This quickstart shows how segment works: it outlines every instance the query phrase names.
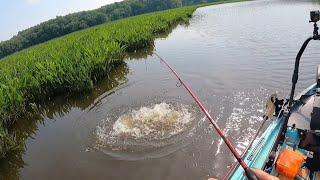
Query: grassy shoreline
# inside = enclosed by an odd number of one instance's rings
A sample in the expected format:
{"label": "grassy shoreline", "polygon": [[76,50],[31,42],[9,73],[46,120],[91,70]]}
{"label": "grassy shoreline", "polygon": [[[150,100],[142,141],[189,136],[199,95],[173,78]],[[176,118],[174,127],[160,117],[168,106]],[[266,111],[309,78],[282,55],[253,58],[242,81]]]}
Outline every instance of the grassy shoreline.
{"label": "grassy shoreline", "polygon": [[27,49],[7,57],[0,61],[0,151],[0,157],[4,157],[7,152],[14,149],[16,145],[14,135],[10,135],[10,127],[23,113],[29,109],[36,103],[47,100],[51,97],[65,93],[83,93],[92,89],[94,83],[103,77],[107,76],[109,71],[120,61],[122,61],[125,54],[127,52],[146,47],[152,44],[156,34],[168,31],[173,25],[179,22],[186,22],[197,7],[186,7],[166,11],[147,14],[116,21],[109,23],[97,26],[67,35]]}
{"label": "grassy shoreline", "polygon": [[5,156],[7,152],[14,150],[17,145],[14,134],[10,134],[10,128],[19,118],[24,113],[32,108],[37,103],[50,100],[50,98],[62,94],[82,93],[91,90],[95,82],[104,77],[124,58],[125,53],[143,48],[152,45],[157,34],[166,32],[176,24],[182,22],[187,22],[197,8],[210,5],[242,1],[244,0],[229,0],[214,3],[197,5],[168,10],[136,16],[96,26],[57,38],[21,51],[6,57],[0,60],[0,158]]}

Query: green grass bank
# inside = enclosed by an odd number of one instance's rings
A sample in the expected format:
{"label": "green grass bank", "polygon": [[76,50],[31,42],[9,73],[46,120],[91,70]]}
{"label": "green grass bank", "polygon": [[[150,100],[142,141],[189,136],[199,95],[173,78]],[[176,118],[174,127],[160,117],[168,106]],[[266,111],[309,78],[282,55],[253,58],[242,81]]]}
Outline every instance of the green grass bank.
{"label": "green grass bank", "polygon": [[81,93],[92,89],[94,82],[107,75],[108,73],[118,62],[123,60],[123,57],[126,52],[146,47],[152,44],[156,34],[164,32],[168,30],[175,24],[179,22],[187,21],[197,7],[193,6],[138,16],[117,21],[110,23],[97,26],[70,34],[24,50],[0,60],[0,148],[0,157],[4,157],[6,152],[15,148],[15,136],[10,134],[10,126],[26,111],[31,108],[33,104],[57,95],[64,93]]}
{"label": "green grass bank", "polygon": [[[157,34],[165,32],[169,30],[176,24],[180,22],[187,22],[197,8],[205,5],[199,5],[179,8],[132,17],[93,27],[80,31],[34,46],[11,55],[0,60],[0,158],[5,156],[7,152],[14,150],[17,146],[17,142],[14,134],[10,133],[10,127],[26,112],[32,110],[35,104],[43,101],[60,94],[82,93],[91,90],[95,82],[108,75],[108,72],[123,60],[125,53],[143,48],[152,45]],[[209,5],[231,2],[235,2],[240,0],[233,0],[214,3],[210,3]]]}

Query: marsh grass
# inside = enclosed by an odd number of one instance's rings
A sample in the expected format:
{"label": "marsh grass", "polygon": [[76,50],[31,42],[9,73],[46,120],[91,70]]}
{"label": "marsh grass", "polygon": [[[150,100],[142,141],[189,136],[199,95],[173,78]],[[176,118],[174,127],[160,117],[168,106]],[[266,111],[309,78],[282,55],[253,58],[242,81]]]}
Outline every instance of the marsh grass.
{"label": "marsh grass", "polygon": [[107,76],[110,71],[118,62],[123,60],[125,53],[148,47],[153,44],[156,35],[160,33],[166,32],[175,24],[179,22],[186,22],[197,7],[193,6],[147,14],[107,23],[80,31],[37,45],[14,54],[0,60],[0,156],[4,157],[7,152],[15,148],[15,137],[10,132],[10,127],[23,113],[32,108],[34,104],[47,100],[60,94],[70,93],[83,93],[89,91],[93,88],[93,84],[103,77]]}
{"label": "marsh grass", "polygon": [[92,90],[94,83],[107,76],[109,72],[123,60],[126,53],[149,47],[154,41],[157,35],[168,32],[175,25],[181,22],[186,23],[194,11],[199,7],[229,2],[244,1],[242,0],[229,0],[212,3],[174,9],[141,15],[111,22],[93,27],[66,35],[21,51],[6,57],[0,60],[0,158],[5,157],[7,153],[18,147],[18,142],[15,136],[10,129],[15,122],[25,113],[33,110],[37,103],[45,102],[58,95],[65,94],[84,93]]}

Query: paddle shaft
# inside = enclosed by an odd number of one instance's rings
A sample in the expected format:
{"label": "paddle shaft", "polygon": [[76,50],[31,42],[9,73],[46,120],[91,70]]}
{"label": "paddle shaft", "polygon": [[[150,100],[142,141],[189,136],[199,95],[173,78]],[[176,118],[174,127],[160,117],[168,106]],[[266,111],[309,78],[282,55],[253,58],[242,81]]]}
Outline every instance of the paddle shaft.
{"label": "paddle shaft", "polygon": [[213,126],[219,135],[223,140],[228,147],[239,163],[243,168],[245,171],[247,178],[251,180],[258,180],[257,176],[254,173],[247,165],[242,159],[240,155],[236,150],[229,139],[226,137],[221,129],[218,125],[213,119],[207,110],[204,106],[199,99],[187,84],[183,81],[175,70],[168,64],[166,60],[165,60],[160,56],[156,53],[154,53],[171,71],[192,97],[199,107],[200,109],[205,115],[209,121]]}

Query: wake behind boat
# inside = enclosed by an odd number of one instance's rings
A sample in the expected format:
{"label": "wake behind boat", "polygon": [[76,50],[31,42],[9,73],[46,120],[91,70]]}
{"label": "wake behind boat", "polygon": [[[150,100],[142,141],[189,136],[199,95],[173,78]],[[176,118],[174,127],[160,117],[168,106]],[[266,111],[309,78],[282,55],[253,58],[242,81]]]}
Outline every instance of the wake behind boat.
{"label": "wake behind boat", "polygon": [[[316,73],[316,82],[294,98],[295,88],[298,78],[298,74],[300,59],[310,40],[320,40],[317,23],[320,19],[320,11],[310,11],[311,18],[310,22],[314,22],[314,29],[313,36],[307,39],[302,46],[296,58],[295,67],[292,82],[292,88],[289,100],[278,100],[275,95],[272,99],[275,111],[274,114],[275,119],[263,133],[260,137],[255,139],[251,147],[242,156],[245,163],[251,168],[260,169],[267,173],[280,179],[307,179],[316,180],[320,179],[320,65]],[[238,165],[232,167],[229,174],[225,178],[237,180],[240,179],[246,179],[243,168]]]}

